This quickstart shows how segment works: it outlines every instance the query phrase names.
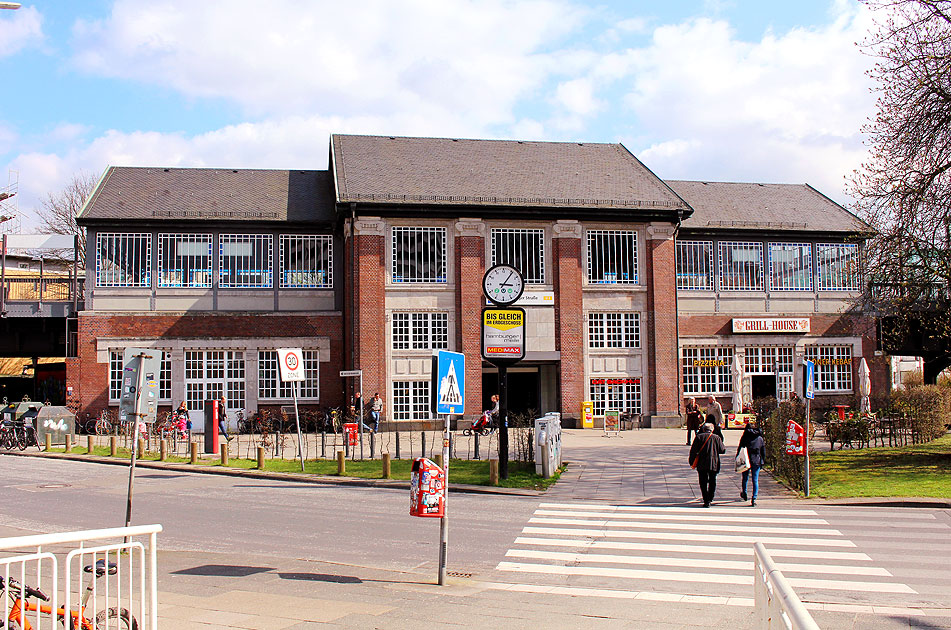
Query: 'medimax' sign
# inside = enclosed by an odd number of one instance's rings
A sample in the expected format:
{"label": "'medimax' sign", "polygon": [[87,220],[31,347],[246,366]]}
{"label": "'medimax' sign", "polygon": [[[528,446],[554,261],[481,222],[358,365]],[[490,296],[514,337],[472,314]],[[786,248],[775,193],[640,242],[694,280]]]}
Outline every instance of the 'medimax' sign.
{"label": "'medimax' sign", "polygon": [[755,319],[737,318],[733,318],[733,333],[808,333],[810,330],[810,318],[759,318]]}

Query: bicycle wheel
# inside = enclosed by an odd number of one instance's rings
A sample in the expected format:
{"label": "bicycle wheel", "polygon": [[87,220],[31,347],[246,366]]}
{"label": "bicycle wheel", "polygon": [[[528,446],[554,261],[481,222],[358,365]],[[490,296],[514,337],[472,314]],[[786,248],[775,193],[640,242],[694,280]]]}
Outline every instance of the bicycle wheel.
{"label": "bicycle wheel", "polygon": [[116,628],[123,630],[138,630],[138,624],[136,620],[127,609],[123,608],[112,607],[107,610],[103,610],[98,613],[95,618],[95,630],[112,630]]}
{"label": "bicycle wheel", "polygon": [[21,429],[16,432],[16,446],[21,452],[27,448],[27,444],[26,429]]}

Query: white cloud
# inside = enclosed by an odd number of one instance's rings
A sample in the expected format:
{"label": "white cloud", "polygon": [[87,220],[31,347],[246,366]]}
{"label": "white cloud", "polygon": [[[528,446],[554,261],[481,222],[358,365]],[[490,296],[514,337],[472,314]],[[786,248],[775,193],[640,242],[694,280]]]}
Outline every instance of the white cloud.
{"label": "white cloud", "polygon": [[35,7],[22,7],[18,10],[10,11],[0,10],[0,57],[9,56],[31,45],[39,44],[43,40],[42,23],[42,15]]}
{"label": "white cloud", "polygon": [[584,116],[589,115],[600,109],[603,105],[594,97],[592,81],[586,78],[580,78],[561,83],[556,87],[555,98],[558,104],[570,113]]}

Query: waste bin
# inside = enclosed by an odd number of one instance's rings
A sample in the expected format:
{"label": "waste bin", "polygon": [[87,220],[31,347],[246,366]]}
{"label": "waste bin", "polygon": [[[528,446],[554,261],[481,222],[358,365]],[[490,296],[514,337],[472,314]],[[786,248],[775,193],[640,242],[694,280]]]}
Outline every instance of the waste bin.
{"label": "waste bin", "polygon": [[348,446],[356,446],[358,443],[358,423],[344,423],[344,430],[347,440]]}
{"label": "waste bin", "polygon": [[416,458],[413,463],[411,479],[411,496],[410,515],[421,517],[443,517],[445,513],[445,471],[435,463],[425,458]]}

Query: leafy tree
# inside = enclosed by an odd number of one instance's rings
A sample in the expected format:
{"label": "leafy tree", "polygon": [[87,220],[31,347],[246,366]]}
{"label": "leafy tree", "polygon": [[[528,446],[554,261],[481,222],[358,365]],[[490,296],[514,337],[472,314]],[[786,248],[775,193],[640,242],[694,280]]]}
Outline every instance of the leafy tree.
{"label": "leafy tree", "polygon": [[78,235],[78,243],[77,254],[80,267],[84,267],[86,246],[85,230],[76,224],[76,217],[97,184],[97,179],[88,173],[81,171],[73,176],[61,191],[54,193],[49,193],[36,213],[41,221],[41,228],[45,233],[69,235]]}

